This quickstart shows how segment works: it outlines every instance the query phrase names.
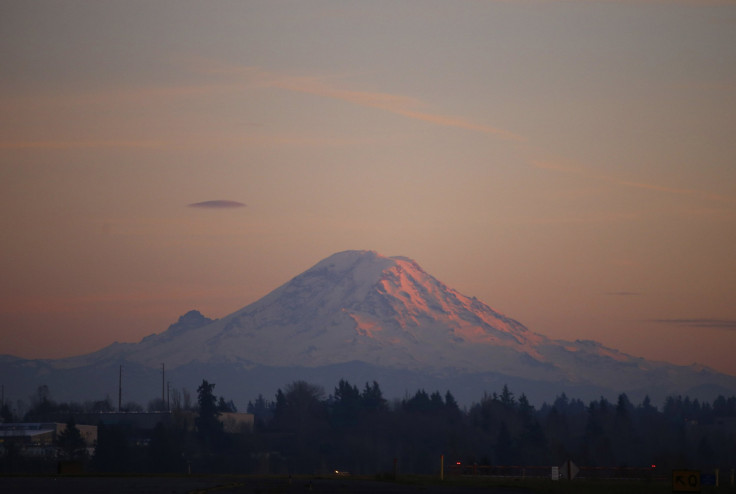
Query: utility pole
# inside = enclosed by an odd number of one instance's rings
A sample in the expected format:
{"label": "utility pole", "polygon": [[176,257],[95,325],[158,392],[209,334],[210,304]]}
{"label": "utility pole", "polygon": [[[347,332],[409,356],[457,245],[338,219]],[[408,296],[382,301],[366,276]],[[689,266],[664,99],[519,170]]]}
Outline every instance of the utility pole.
{"label": "utility pole", "polygon": [[118,412],[122,412],[122,363],[119,367],[119,384],[118,403]]}
{"label": "utility pole", "polygon": [[166,403],[165,396],[165,365],[166,364],[162,363],[162,405],[160,406],[164,407]]}

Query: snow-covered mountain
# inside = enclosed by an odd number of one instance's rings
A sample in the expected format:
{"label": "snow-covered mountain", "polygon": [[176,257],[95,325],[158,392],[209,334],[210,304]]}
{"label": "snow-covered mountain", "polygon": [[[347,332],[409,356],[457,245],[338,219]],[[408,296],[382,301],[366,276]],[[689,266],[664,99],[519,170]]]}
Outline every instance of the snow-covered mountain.
{"label": "snow-covered mountain", "polygon": [[546,361],[538,350],[548,341],[543,336],[530,332],[521,324],[496,312],[476,299],[469,298],[448,287],[425,272],[413,261],[402,257],[389,258],[370,251],[347,251],[331,256],[258,301],[219,320],[212,321],[195,312],[187,314],[163,333],[146,338],[138,344],[112,346],[77,360],[82,361],[119,356],[144,365],[159,365],[163,360],[172,368],[195,361],[204,363],[230,361],[253,365],[296,365],[314,367],[358,360],[373,364],[398,368],[465,371],[510,370],[528,360]]}
{"label": "snow-covered mountain", "polygon": [[293,380],[309,377],[330,389],[342,378],[358,384],[375,379],[398,397],[419,387],[446,388],[467,401],[475,400],[507,383],[539,401],[565,391],[581,398],[621,392],[658,396],[664,393],[736,392],[736,377],[719,374],[706,368],[684,367],[633,357],[591,341],[572,342],[548,339],[474,298],[463,295],[426,273],[416,262],[404,257],[385,257],[371,251],[345,251],[327,258],[261,299],[219,320],[211,320],[192,310],[163,332],[147,337],[138,343],[114,344],[92,354],[52,361],[24,361],[26,368],[43,368],[42,375],[106,368],[122,363],[149,380],[164,362],[170,374],[183,382],[216,376],[235,399],[241,401],[253,398],[256,389],[267,396]]}

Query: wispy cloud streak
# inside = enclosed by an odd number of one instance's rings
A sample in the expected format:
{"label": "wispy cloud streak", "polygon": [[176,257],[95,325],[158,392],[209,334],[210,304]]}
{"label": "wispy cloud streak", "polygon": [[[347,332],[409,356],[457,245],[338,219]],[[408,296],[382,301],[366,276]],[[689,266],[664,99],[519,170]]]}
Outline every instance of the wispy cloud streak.
{"label": "wispy cloud streak", "polygon": [[161,141],[143,140],[122,141],[116,140],[107,140],[93,141],[95,140],[79,141],[49,140],[45,141],[10,141],[0,142],[0,149],[51,149],[55,150],[97,148],[157,148],[165,146],[165,143]]}
{"label": "wispy cloud streak", "polygon": [[329,85],[317,78],[284,77],[276,77],[271,82],[272,86],[291,91],[311,94],[344,101],[362,106],[380,109],[392,113],[409,118],[426,122],[441,126],[454,127],[493,135],[505,140],[524,141],[523,137],[507,130],[474,122],[463,117],[421,111],[416,109],[424,105],[418,100],[404,96],[377,92],[356,91],[341,89]]}
{"label": "wispy cloud streak", "polygon": [[652,322],[671,325],[679,327],[706,328],[709,328],[731,330],[736,330],[736,320],[724,319],[695,318],[691,319],[655,319],[650,321]]}
{"label": "wispy cloud streak", "polygon": [[721,195],[692,189],[673,188],[651,184],[636,182],[622,180],[607,176],[600,176],[599,178],[608,182],[628,187],[682,195],[697,197],[714,201],[736,203],[736,198]]}
{"label": "wispy cloud streak", "polygon": [[461,116],[424,111],[426,104],[418,99],[402,95],[379,92],[358,91],[342,88],[327,82],[325,77],[283,75],[253,66],[230,66],[207,60],[193,60],[192,66],[194,70],[227,76],[240,76],[246,84],[308,94],[342,101],[361,106],[378,109],[408,118],[446,127],[454,127],[487,134],[506,140],[525,141],[524,137],[508,130],[476,122]]}
{"label": "wispy cloud streak", "polygon": [[623,180],[611,176],[592,173],[582,168],[545,161],[531,161],[531,165],[539,169],[581,176],[594,180],[602,181],[625,187],[641,189],[670,194],[683,195],[712,201],[736,204],[736,198],[708,192],[693,189],[689,189],[669,187],[653,184]]}

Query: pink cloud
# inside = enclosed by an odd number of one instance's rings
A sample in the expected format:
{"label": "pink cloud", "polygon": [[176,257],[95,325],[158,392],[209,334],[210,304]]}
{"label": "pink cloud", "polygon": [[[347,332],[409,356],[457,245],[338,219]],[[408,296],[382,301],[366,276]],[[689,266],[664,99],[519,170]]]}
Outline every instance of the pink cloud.
{"label": "pink cloud", "polygon": [[423,105],[421,101],[409,97],[387,93],[346,90],[334,87],[317,78],[297,77],[278,77],[271,80],[269,85],[291,91],[301,92],[344,101],[362,106],[379,109],[409,118],[447,127],[454,127],[494,135],[500,138],[508,140],[523,141],[523,137],[507,130],[475,122],[464,117],[421,111],[417,109]]}
{"label": "pink cloud", "polygon": [[101,140],[97,141],[93,140],[81,141],[46,140],[44,141],[12,141],[0,142],[0,149],[73,149],[96,148],[155,148],[164,146],[164,143],[160,141],[144,140],[121,141],[115,140]]}
{"label": "pink cloud", "polygon": [[252,66],[231,66],[208,60],[197,59],[190,62],[193,70],[202,71],[223,76],[240,76],[244,83],[262,87],[282,89],[287,91],[304,93],[343,101],[360,106],[378,109],[408,118],[446,127],[454,127],[492,135],[505,140],[524,141],[525,138],[508,130],[473,121],[461,116],[443,114],[424,110],[426,104],[420,100],[405,95],[377,92],[359,91],[342,88],[327,82],[325,77],[283,75]]}

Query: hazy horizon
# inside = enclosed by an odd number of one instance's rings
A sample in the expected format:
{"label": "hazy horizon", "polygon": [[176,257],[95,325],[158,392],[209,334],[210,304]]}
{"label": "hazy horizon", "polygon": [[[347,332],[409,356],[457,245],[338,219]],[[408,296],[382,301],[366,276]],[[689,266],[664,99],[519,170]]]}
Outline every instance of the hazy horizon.
{"label": "hazy horizon", "polygon": [[409,256],[437,279],[553,339],[592,339],[635,356],[686,365],[696,362],[736,376],[736,241],[736,1],[726,0],[526,0],[366,2],[294,1],[197,2],[145,1],[4,2],[0,19],[3,38],[0,54],[0,219],[3,228],[0,293],[0,353],[27,358],[56,358],[90,353],[115,341],[132,342],[162,331],[192,308],[217,319],[248,305],[330,255],[348,249],[374,250],[385,256]]}

